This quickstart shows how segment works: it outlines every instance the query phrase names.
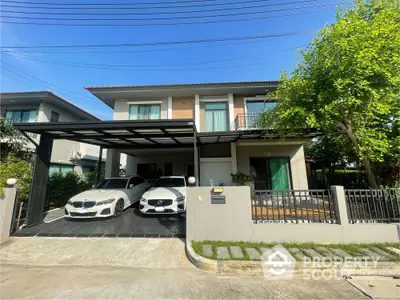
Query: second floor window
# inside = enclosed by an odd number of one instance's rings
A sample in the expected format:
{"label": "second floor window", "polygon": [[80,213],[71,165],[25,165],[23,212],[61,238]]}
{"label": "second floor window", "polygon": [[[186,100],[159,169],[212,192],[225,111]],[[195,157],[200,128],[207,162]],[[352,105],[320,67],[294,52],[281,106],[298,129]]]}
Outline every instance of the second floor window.
{"label": "second floor window", "polygon": [[227,131],[227,107],[226,102],[206,102],[205,105],[205,131],[208,132],[223,131]]}
{"label": "second floor window", "polygon": [[58,122],[59,120],[59,114],[57,112],[53,111],[51,111],[51,115],[50,122]]}
{"label": "second floor window", "polygon": [[161,119],[161,105],[159,104],[132,104],[134,105],[130,105],[129,115],[129,119],[132,120],[144,120]]}
{"label": "second floor window", "polygon": [[37,110],[7,110],[5,114],[6,118],[13,123],[15,123],[36,122],[37,112]]}

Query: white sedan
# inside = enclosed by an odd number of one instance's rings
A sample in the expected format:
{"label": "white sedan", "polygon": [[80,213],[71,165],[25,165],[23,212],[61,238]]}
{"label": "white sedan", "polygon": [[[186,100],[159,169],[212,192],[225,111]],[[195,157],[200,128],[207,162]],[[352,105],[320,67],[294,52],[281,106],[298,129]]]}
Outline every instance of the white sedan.
{"label": "white sedan", "polygon": [[131,177],[126,177],[106,178],[93,189],[81,193],[76,195],[70,199],[65,207],[65,217],[74,218],[94,218],[115,216],[116,217],[120,216],[125,209],[140,199],[143,194],[151,185],[143,178],[138,176],[133,176]]}
{"label": "white sedan", "polygon": [[140,209],[141,213],[146,214],[171,214],[184,213],[186,210],[186,181],[184,176],[164,176],[159,178],[149,190],[145,192],[140,200]]}

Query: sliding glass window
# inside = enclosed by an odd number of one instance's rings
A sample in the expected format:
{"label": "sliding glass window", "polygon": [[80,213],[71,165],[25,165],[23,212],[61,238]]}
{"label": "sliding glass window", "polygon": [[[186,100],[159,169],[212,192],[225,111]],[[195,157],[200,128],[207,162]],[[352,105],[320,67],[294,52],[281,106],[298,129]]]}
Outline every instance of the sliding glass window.
{"label": "sliding glass window", "polygon": [[132,104],[134,105],[130,105],[129,114],[129,119],[132,120],[146,120],[161,119],[161,105],[159,104]]}
{"label": "sliding glass window", "polygon": [[226,102],[206,102],[205,105],[205,132],[227,131],[228,126],[227,125],[227,106]]}

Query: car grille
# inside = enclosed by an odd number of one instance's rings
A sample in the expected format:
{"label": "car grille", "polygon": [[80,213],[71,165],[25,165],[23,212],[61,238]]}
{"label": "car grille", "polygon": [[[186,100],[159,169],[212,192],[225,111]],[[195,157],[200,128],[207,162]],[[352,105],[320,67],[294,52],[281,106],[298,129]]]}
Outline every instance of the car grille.
{"label": "car grille", "polygon": [[82,208],[82,207],[86,208],[90,208],[95,206],[96,204],[96,202],[94,201],[75,201],[77,202],[73,202],[73,206],[76,208]]}
{"label": "car grille", "polygon": [[148,204],[152,206],[167,206],[171,205],[173,201],[171,200],[173,199],[154,199],[152,200],[148,200]]}
{"label": "car grille", "polygon": [[91,217],[96,215],[98,213],[96,212],[92,212],[82,213],[70,212],[70,215],[73,216],[91,216]]}

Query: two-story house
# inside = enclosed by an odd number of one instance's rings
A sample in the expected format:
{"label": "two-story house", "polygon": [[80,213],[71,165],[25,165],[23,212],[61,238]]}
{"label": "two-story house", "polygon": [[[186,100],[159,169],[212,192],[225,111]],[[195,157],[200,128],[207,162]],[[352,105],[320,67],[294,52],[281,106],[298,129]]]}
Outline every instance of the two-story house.
{"label": "two-story house", "polygon": [[[303,145],[310,140],[310,136],[300,134],[288,135],[284,141],[272,133],[268,135],[264,130],[260,130],[257,123],[258,115],[276,105],[274,101],[267,98],[267,94],[277,88],[278,81],[261,81],[255,82],[212,83],[133,86],[98,86],[86,87],[90,92],[114,110],[113,120],[149,120],[166,119],[170,120],[193,119],[197,132],[202,136],[199,148],[199,173],[200,185],[221,184],[228,185],[232,183],[231,174],[240,172],[253,175],[256,189],[308,189]],[[149,144],[148,149],[124,149],[127,155],[126,174],[137,174],[149,179],[154,179],[161,175],[181,175],[190,176],[194,175],[193,148],[178,147],[166,149],[152,148],[154,141],[141,139]],[[111,167],[112,161],[119,161],[120,152],[116,149],[109,149],[107,153],[106,176],[114,175]],[[229,133],[235,133],[233,141]],[[166,136],[165,142],[172,140]],[[140,138],[130,140],[139,142]]]}
{"label": "two-story house", "polygon": [[[0,93],[1,109],[1,115],[14,123],[58,122],[89,121],[99,121],[100,119],[50,91],[35,91],[33,92],[12,92]],[[73,141],[63,140],[58,140],[54,142],[51,158],[51,163],[49,171],[50,175],[57,172],[65,173],[74,171],[81,175],[86,172],[90,172],[94,170],[99,154],[99,147],[92,145]],[[39,144],[39,134],[28,134],[35,144]],[[27,147],[34,149],[35,145],[29,141]],[[103,157],[105,159],[105,150]]]}

